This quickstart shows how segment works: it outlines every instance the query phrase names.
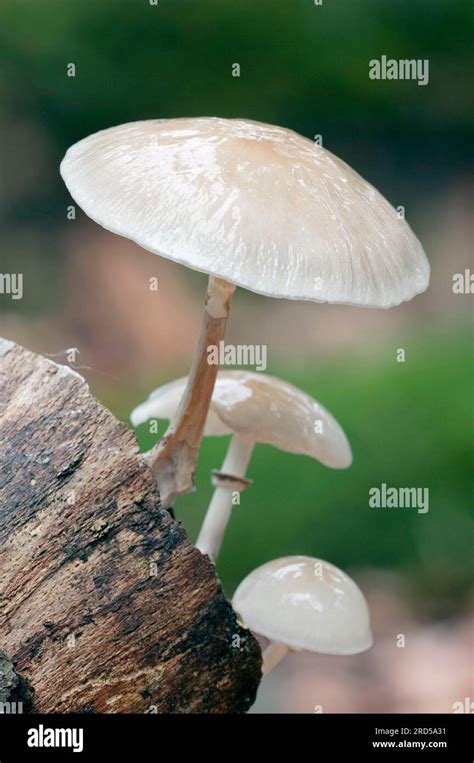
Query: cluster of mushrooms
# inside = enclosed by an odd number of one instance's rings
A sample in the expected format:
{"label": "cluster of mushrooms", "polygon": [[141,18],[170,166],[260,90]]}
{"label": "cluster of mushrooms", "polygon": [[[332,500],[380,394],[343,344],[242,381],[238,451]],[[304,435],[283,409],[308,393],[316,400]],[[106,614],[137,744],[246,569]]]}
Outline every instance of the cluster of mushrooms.
{"label": "cluster of mushrooms", "polygon": [[[337,421],[321,404],[287,382],[261,373],[240,370],[221,372],[208,361],[208,350],[223,341],[233,293],[237,286],[271,297],[385,308],[401,304],[428,288],[430,268],[421,245],[406,222],[379,193],[338,157],[289,129],[242,119],[186,118],[135,122],[100,131],[70,147],[61,165],[61,173],[73,198],[92,219],[108,230],[131,239],[147,250],[208,274],[209,279],[199,340],[189,376],[160,387],[131,414],[134,426],[151,419],[170,419],[168,431],[146,457],[159,485],[162,505],[169,509],[178,495],[194,490],[194,474],[203,435],[232,435],[223,468],[213,473],[214,494],[195,545],[215,563],[233,507],[233,495],[249,487],[246,472],[254,444],[266,443],[286,451],[308,455],[331,468],[347,468],[353,459],[348,441]],[[359,588],[345,573],[327,562],[301,555],[269,561],[249,574],[236,590],[232,603],[243,624],[270,642],[263,655],[263,674],[268,673],[290,651],[306,650],[332,654],[354,654],[372,646],[368,606]]]}

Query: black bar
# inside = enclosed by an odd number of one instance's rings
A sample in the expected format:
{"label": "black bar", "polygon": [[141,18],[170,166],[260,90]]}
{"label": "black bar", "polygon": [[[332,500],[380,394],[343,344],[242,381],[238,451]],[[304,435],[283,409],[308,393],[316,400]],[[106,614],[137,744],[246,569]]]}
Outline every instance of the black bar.
{"label": "black bar", "polygon": [[[295,715],[249,715],[235,716],[213,715],[22,715],[0,714],[0,763],[22,763],[26,761],[96,761],[113,759],[134,761],[180,758],[185,754],[196,757],[248,760],[263,752],[265,762],[273,751],[281,757],[284,749],[298,753],[303,751],[318,761],[322,751],[333,754],[339,759],[353,760],[359,756],[384,760],[415,753],[420,761],[436,758],[456,763],[473,762],[472,716],[460,714],[380,715],[333,714]],[[28,746],[28,739],[33,742],[67,742],[79,749]],[[55,735],[58,729],[64,730],[64,734]],[[80,729],[83,734],[81,747]]]}

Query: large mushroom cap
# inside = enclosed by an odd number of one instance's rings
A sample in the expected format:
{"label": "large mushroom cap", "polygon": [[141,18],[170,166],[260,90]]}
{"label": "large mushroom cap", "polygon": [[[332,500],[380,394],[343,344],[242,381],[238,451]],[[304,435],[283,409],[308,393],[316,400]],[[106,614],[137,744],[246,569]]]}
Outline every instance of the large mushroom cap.
{"label": "large mushroom cap", "polygon": [[105,228],[129,238],[150,251],[268,296],[379,307],[396,305],[427,289],[430,268],[421,245],[405,221],[399,218],[393,207],[349,166],[328,151],[288,129],[242,119],[190,118],[136,122],[107,129],[79,141],[66,152],[60,170],[71,195],[90,217]]}
{"label": "large mushroom cap", "polygon": [[[352,463],[352,454],[346,435],[334,417],[318,402],[294,386],[278,378],[259,373],[244,371],[220,371],[217,376],[205,429],[205,435],[222,435],[231,433],[246,437],[257,442],[270,444],[284,451],[308,455],[333,468],[346,468]],[[155,390],[146,401],[132,412],[131,419],[134,426],[153,418],[173,418],[186,385],[187,377],[177,380]]]}
{"label": "large mushroom cap", "polygon": [[304,556],[291,556],[270,561],[250,573],[240,584],[233,597],[233,607],[247,627],[270,640],[283,643],[292,648],[331,654],[349,655],[366,650],[372,645],[368,607],[363,595],[357,585],[342,571],[328,562]]}

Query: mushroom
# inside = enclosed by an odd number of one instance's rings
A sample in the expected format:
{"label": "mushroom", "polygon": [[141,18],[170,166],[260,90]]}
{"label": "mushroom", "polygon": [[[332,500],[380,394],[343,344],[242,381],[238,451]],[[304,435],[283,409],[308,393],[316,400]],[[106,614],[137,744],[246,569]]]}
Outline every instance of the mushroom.
{"label": "mushroom", "polygon": [[351,578],[338,568],[328,562],[306,556],[290,556],[270,561],[254,570],[240,583],[233,597],[233,606],[242,622],[255,633],[268,639],[270,643],[263,653],[263,675],[269,673],[289,652],[302,650],[335,655],[351,655],[369,649],[373,644],[368,607],[362,592]]}
{"label": "mushroom", "polygon": [[[233,492],[242,490],[249,484],[244,478],[254,445],[258,442],[270,444],[284,451],[309,455],[331,468],[347,468],[352,462],[351,450],[345,434],[333,416],[318,402],[294,386],[276,377],[245,371],[218,372],[204,434],[213,435],[233,434],[222,469],[214,477],[215,490],[196,543],[197,549],[216,561],[231,513]],[[182,378],[161,387],[153,392],[148,400],[131,413],[132,424],[137,425],[151,418],[172,418],[186,384],[186,378]]]}
{"label": "mushroom", "polygon": [[150,464],[159,483],[163,506],[170,507],[175,496],[193,489],[193,475],[218,367],[208,363],[207,350],[223,341],[231,298],[236,285],[268,296],[386,308],[410,299],[427,288],[430,268],[419,241],[391,205],[348,165],[318,145],[288,129],[242,119],[184,118],[135,122],[110,128],[89,136],[69,148],[61,164],[61,173],[73,198],[90,217],[105,228],[131,239],[145,249],[210,275],[200,336],[184,396],[168,431],[150,455]]}

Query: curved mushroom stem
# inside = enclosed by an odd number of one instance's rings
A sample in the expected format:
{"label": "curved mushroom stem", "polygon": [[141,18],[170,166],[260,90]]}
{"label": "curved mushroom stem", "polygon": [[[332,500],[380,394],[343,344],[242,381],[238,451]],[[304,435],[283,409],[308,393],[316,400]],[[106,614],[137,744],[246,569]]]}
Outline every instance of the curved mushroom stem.
{"label": "curved mushroom stem", "polygon": [[192,491],[194,487],[194,474],[203,432],[218,370],[218,365],[208,363],[208,347],[218,345],[224,339],[226,323],[230,308],[230,303],[235,286],[227,281],[210,276],[200,334],[192,366],[184,394],[174,418],[161,441],[149,452],[147,459],[154,474],[160,490],[161,502],[164,508],[169,508],[177,495]]}
{"label": "curved mushroom stem", "polygon": [[272,641],[264,651],[263,653],[262,674],[264,676],[266,675],[278,665],[291,650],[289,647],[282,643]]}
{"label": "curved mushroom stem", "polygon": [[[235,486],[231,485],[216,488],[210,503],[195,546],[204,554],[207,554],[215,563],[232,510],[232,499]],[[235,434],[232,438],[222,467],[221,472],[240,478],[244,478],[254,445],[254,441],[248,438],[244,438]]]}

